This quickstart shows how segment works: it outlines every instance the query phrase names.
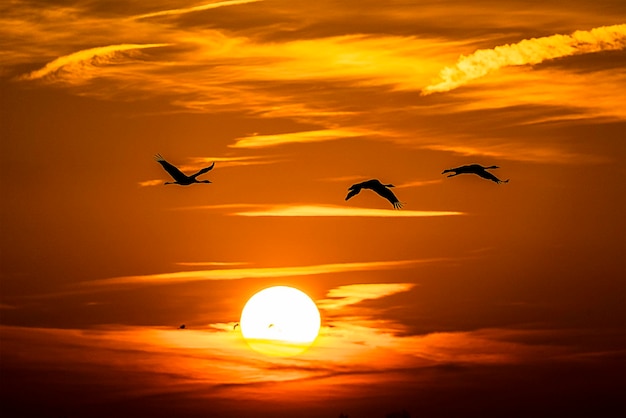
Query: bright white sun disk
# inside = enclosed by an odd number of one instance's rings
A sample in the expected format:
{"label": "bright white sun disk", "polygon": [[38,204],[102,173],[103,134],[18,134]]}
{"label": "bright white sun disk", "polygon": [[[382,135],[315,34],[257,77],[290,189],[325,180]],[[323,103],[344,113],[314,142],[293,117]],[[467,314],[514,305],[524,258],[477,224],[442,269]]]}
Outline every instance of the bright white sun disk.
{"label": "bright white sun disk", "polygon": [[274,286],[260,291],[250,298],[243,309],[240,321],[241,332],[247,343],[254,349],[265,354],[276,355],[294,355],[306,350],[316,339],[319,332],[321,321],[318,308],[310,297],[301,291],[292,287],[282,286]]}

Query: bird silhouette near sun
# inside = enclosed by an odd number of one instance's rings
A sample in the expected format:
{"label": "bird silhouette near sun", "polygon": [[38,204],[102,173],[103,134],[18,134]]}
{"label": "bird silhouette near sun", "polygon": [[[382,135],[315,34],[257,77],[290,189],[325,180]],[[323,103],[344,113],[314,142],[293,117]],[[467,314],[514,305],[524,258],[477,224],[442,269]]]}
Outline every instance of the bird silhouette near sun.
{"label": "bird silhouette near sun", "polygon": [[496,169],[500,166],[491,166],[485,167],[478,164],[472,164],[444,170],[441,174],[445,174],[451,172],[455,173],[447,176],[447,177],[451,177],[456,176],[462,174],[475,174],[485,179],[493,181],[499,184],[504,183],[508,183],[509,179],[505,180],[501,180],[486,170],[492,169]]}
{"label": "bird silhouette near sun", "polygon": [[165,160],[160,154],[155,154],[155,160],[163,166],[163,167],[170,175],[175,181],[173,182],[165,182],[164,185],[171,184],[176,184],[180,185],[185,186],[195,183],[212,183],[208,180],[197,180],[197,177],[213,169],[215,164],[214,162],[208,167],[203,168],[193,175],[187,176],[175,166]]}
{"label": "bird silhouette near sun", "polygon": [[392,204],[395,209],[399,209],[402,208],[402,204],[395,195],[390,189],[390,188],[395,186],[392,184],[385,184],[381,183],[378,179],[372,179],[360,183],[354,184],[348,188],[349,191],[345,199],[346,201],[359,193],[363,189],[369,189],[373,191],[382,197],[386,199]]}

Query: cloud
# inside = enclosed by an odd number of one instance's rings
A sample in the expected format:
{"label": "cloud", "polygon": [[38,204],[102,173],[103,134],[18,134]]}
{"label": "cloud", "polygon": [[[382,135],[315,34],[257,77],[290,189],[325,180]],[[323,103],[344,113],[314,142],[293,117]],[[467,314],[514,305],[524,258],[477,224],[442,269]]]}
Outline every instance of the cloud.
{"label": "cloud", "polygon": [[421,93],[426,94],[449,91],[464,85],[473,80],[484,76],[503,67],[533,64],[538,64],[546,60],[575,55],[614,50],[620,50],[626,48],[626,24],[607,26],[595,28],[589,31],[577,31],[570,35],[556,35],[539,38],[525,39],[518,43],[499,46],[492,49],[485,49],[479,50],[468,56],[461,56],[454,67],[445,67],[439,74],[440,81],[424,88]]}
{"label": "cloud", "polygon": [[399,188],[404,188],[419,187],[431,185],[436,184],[443,182],[442,178],[435,180],[417,180],[404,183],[400,184],[398,184],[394,187]]}
{"label": "cloud", "polygon": [[68,69],[73,73],[79,73],[84,75],[85,68],[95,65],[105,65],[111,63],[120,58],[122,52],[148,48],[153,48],[166,46],[169,44],[159,43],[154,44],[122,44],[99,47],[82,50],[68,55],[62,56],[48,63],[42,68],[18,77],[22,80],[34,80],[43,78],[64,69]]}
{"label": "cloud", "polygon": [[82,282],[83,287],[98,287],[116,285],[147,284],[162,284],[214,280],[233,280],[249,278],[270,278],[314,275],[355,271],[382,270],[401,268],[424,261],[418,260],[400,260],[398,261],[363,262],[310,265],[306,266],[257,268],[225,269],[187,271],[157,274],[118,277]]}
{"label": "cloud", "polygon": [[137,184],[142,187],[146,187],[155,186],[163,184],[164,180],[149,180],[145,181],[142,181]]}
{"label": "cloud", "polygon": [[529,146],[524,143],[499,143],[493,141],[470,144],[457,144],[453,143],[423,146],[422,148],[431,150],[455,153],[464,156],[484,156],[497,159],[502,159],[527,162],[542,163],[575,164],[599,164],[608,162],[608,158],[596,155],[573,152],[556,146],[544,145],[539,145]]}
{"label": "cloud", "polygon": [[367,134],[367,132],[359,130],[333,129],[318,130],[297,132],[269,135],[252,135],[236,139],[234,144],[230,146],[234,148],[257,148],[274,146],[293,143],[320,142],[360,136]]}
{"label": "cloud", "polygon": [[[36,399],[39,413],[31,416],[46,416],[46,412],[67,410],[67,394],[72,394],[71,407],[76,415],[92,416],[94,405],[114,405],[106,410],[139,416],[197,416],[199,411],[205,416],[303,416],[302,410],[314,411],[304,416],[337,416],[337,405],[354,405],[357,411],[369,408],[379,417],[380,406],[418,405],[421,411],[431,398],[436,398],[431,410],[436,417],[441,409],[441,400],[467,393],[470,398],[460,396],[463,403],[456,411],[467,410],[465,402],[476,394],[490,394],[505,399],[512,394],[530,399],[544,399],[545,389],[525,391],[538,378],[563,386],[562,372],[578,376],[574,381],[575,393],[583,395],[608,376],[601,372],[611,367],[615,371],[597,393],[621,380],[620,367],[623,363],[623,351],[603,352],[580,342],[595,341],[599,331],[593,328],[582,333],[570,330],[539,330],[481,329],[465,332],[445,332],[416,336],[402,332],[402,326],[389,321],[346,318],[323,328],[320,336],[309,350],[297,357],[272,357],[252,351],[230,321],[184,330],[168,327],[111,325],[89,329],[36,328],[0,326],[2,341],[2,371],[12,380],[3,388],[8,410],[29,411],[27,400]],[[487,404],[481,403],[478,410],[474,404],[472,416],[479,416]],[[573,386],[566,384],[561,393],[567,400]],[[503,417],[511,407],[505,402]],[[618,388],[609,393],[622,395]],[[599,371],[589,374],[589,366]],[[581,378],[590,384],[580,386]],[[616,395],[607,399],[623,400]],[[448,416],[464,416],[461,412]]]}
{"label": "cloud", "polygon": [[173,9],[144,14],[132,17],[135,19],[144,19],[148,18],[165,16],[178,15],[212,9],[221,7],[258,2],[264,0],[227,0],[225,1],[220,1],[187,8]]}
{"label": "cloud", "polygon": [[209,261],[207,262],[179,262],[175,263],[178,265],[185,266],[233,266],[249,264],[245,262],[221,262]]}
{"label": "cloud", "polygon": [[414,283],[377,283],[375,284],[356,284],[340,286],[329,290],[327,294],[327,298],[317,301],[316,304],[322,309],[339,309],[349,305],[352,305],[368,299],[376,299],[391,295],[396,293],[409,291],[416,286]]}
{"label": "cloud", "polygon": [[181,166],[181,168],[188,169],[196,169],[199,165],[202,166],[216,162],[216,168],[219,164],[220,168],[239,166],[270,164],[277,162],[279,160],[273,159],[268,159],[268,157],[254,156],[242,156],[238,157],[203,157],[193,158],[194,166]]}
{"label": "cloud", "polygon": [[452,216],[465,214],[463,212],[449,211],[426,211],[406,210],[376,209],[327,205],[281,205],[273,206],[269,205],[256,210],[249,210],[232,213],[234,215],[240,216],[261,217],[407,217],[405,218],[416,217]]}
{"label": "cloud", "polygon": [[[583,122],[587,119],[622,120],[626,119],[626,107],[622,106],[621,91],[626,82],[626,73],[610,68],[585,67],[581,66],[573,65],[573,71],[557,65],[543,68],[539,71],[528,72],[521,67],[512,68],[486,80],[482,80],[480,88],[461,90],[455,94],[456,99],[454,103],[446,107],[447,115],[451,112],[460,113],[511,108],[517,108],[516,112],[497,115],[506,122],[518,125],[527,125],[550,122]],[[615,62],[620,62],[623,57],[616,56]],[[611,58],[605,57],[605,61]]]}

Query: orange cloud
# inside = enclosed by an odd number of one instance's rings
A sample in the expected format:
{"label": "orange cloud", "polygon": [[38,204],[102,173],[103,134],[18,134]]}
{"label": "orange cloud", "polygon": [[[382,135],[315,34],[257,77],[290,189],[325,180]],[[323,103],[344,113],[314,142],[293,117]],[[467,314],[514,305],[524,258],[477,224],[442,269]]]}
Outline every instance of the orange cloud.
{"label": "orange cloud", "polygon": [[240,216],[273,217],[404,217],[406,218],[415,217],[451,216],[463,215],[463,212],[449,211],[426,211],[406,210],[376,209],[327,205],[287,205],[269,206],[256,210],[240,211],[232,214]]}
{"label": "orange cloud", "polygon": [[187,266],[195,266],[193,267],[202,266],[231,266],[244,265],[248,263],[242,262],[219,262],[209,261],[207,262],[179,262],[175,263],[178,265]]}
{"label": "orange cloud", "polygon": [[235,143],[230,147],[239,148],[257,148],[281,145],[291,143],[319,142],[359,136],[366,134],[366,132],[357,130],[335,129],[326,129],[322,130],[307,131],[269,135],[252,135],[245,137],[237,138]]}
{"label": "orange cloud", "polygon": [[422,90],[423,94],[449,91],[506,66],[515,66],[541,63],[546,60],[575,55],[612,50],[620,50],[626,48],[626,23],[621,25],[605,26],[586,31],[577,31],[570,35],[556,35],[539,38],[525,39],[518,43],[499,46],[492,49],[479,50],[468,56],[461,56],[454,67],[445,67],[439,74],[440,81],[426,87]]}
{"label": "orange cloud", "polygon": [[432,150],[450,152],[465,156],[485,156],[493,158],[530,162],[552,162],[562,164],[594,164],[603,163],[607,161],[606,157],[595,156],[590,154],[586,154],[571,152],[555,146],[543,145],[528,146],[524,143],[508,143],[493,145],[493,142],[486,142],[476,143],[472,145],[456,143],[423,146],[423,148]]}
{"label": "orange cloud", "polygon": [[402,188],[419,187],[436,184],[443,182],[443,180],[439,179],[435,180],[417,180],[404,183],[396,185],[396,188]]}
{"label": "orange cloud", "polygon": [[164,183],[164,180],[149,180],[145,181],[142,181],[138,183],[140,187],[145,187],[161,185]]}
{"label": "orange cloud", "polygon": [[375,284],[356,284],[340,286],[336,288],[329,290],[327,294],[327,299],[323,299],[316,302],[319,308],[324,309],[339,309],[349,305],[352,305],[368,299],[376,299],[391,295],[396,293],[409,291],[417,285],[410,283],[377,283]]}
{"label": "orange cloud", "polygon": [[[154,44],[123,44],[92,48],[83,50],[67,55],[58,58],[50,62],[40,69],[31,72],[18,78],[25,80],[36,80],[50,75],[62,70],[68,70],[68,73],[77,73],[82,74],[80,78],[84,78],[88,69],[92,68],[94,64],[100,65],[107,64],[120,59],[122,57],[121,53],[125,51],[131,51],[141,49],[167,46],[169,44],[159,43]],[[70,79],[76,79],[73,75]]]}
{"label": "orange cloud", "polygon": [[134,19],[144,19],[148,18],[165,16],[178,15],[212,9],[222,7],[250,3],[258,2],[264,0],[227,0],[213,3],[210,3],[192,7],[186,8],[174,9],[166,10],[150,13],[139,15],[134,17]]}
{"label": "orange cloud", "polygon": [[362,262],[312,265],[306,266],[283,267],[224,269],[189,271],[147,275],[118,277],[84,282],[81,284],[86,287],[96,287],[116,285],[151,284],[180,283],[184,282],[214,280],[232,280],[248,278],[268,278],[302,276],[355,271],[382,270],[401,268],[420,262],[420,260],[401,260],[399,261]]}
{"label": "orange cloud", "polygon": [[[464,332],[446,332],[429,334],[421,336],[401,334],[402,327],[389,321],[349,319],[324,328],[316,343],[304,354],[291,358],[269,357],[256,353],[247,346],[239,331],[233,330],[232,323],[212,324],[203,328],[181,330],[161,327],[111,326],[87,330],[75,329],[31,328],[0,326],[0,332],[3,337],[3,360],[12,362],[34,364],[43,369],[51,367],[57,370],[60,365],[69,370],[102,376],[104,369],[117,374],[122,367],[126,374],[144,380],[145,386],[133,385],[132,393],[153,393],[163,390],[163,383],[168,386],[199,384],[203,387],[230,383],[235,384],[232,391],[237,392],[236,383],[256,384],[266,382],[291,382],[302,379],[319,379],[316,385],[335,384],[346,380],[344,375],[360,374],[366,383],[383,378],[378,372],[425,367],[440,364],[513,364],[548,355],[554,357],[563,356],[572,350],[567,348],[536,344],[524,344],[524,340],[541,334],[540,330],[514,331],[499,329],[488,329]],[[327,378],[336,378],[328,383]]]}

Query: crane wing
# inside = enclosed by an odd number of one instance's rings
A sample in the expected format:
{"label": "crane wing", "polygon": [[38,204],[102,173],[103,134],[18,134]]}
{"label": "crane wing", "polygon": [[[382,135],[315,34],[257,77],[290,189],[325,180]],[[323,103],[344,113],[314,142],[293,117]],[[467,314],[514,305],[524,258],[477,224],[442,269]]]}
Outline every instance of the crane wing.
{"label": "crane wing", "polygon": [[504,180],[506,181],[501,180],[491,173],[485,170],[484,170],[474,173],[476,174],[483,178],[493,181],[499,184],[500,183],[506,183],[510,180]]}
{"label": "crane wing", "polygon": [[194,178],[209,171],[214,168],[215,162],[214,162],[208,167],[206,167],[200,170],[196,173],[189,177]]}
{"label": "crane wing", "polygon": [[176,167],[168,162],[158,153],[155,157],[156,161],[161,164],[164,169],[166,170],[175,181],[180,181],[184,182],[184,181],[188,180],[188,177]]}
{"label": "crane wing", "polygon": [[385,187],[381,188],[378,188],[374,189],[375,192],[389,201],[396,209],[399,209],[403,206],[395,195],[389,188]]}

